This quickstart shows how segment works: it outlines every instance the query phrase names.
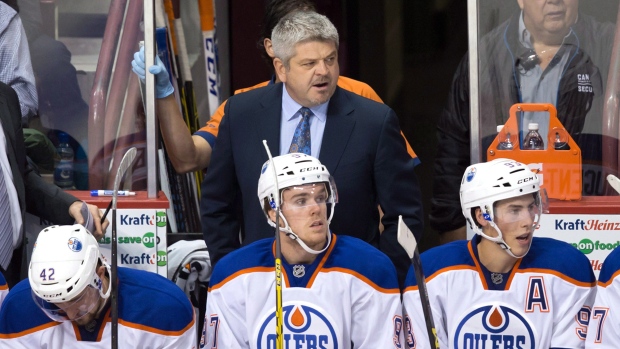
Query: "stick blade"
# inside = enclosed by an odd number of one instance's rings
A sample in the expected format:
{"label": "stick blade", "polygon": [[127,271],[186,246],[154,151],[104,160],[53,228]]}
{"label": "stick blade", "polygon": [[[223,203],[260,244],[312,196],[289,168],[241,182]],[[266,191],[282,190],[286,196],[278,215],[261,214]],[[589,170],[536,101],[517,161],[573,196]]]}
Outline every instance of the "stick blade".
{"label": "stick blade", "polygon": [[413,258],[415,250],[417,246],[417,241],[415,237],[411,231],[404,222],[401,215],[399,216],[398,223],[397,235],[397,239],[399,243],[405,250],[410,258]]}
{"label": "stick blade", "polygon": [[614,175],[613,174],[609,174],[606,179],[610,185],[616,192],[620,194],[620,179]]}
{"label": "stick blade", "polygon": [[112,197],[113,208],[116,209],[117,201],[117,197],[120,184],[128,168],[132,165],[137,153],[136,147],[132,147],[125,153],[120,163],[115,177],[114,186],[113,199]]}
{"label": "stick blade", "polygon": [[117,191],[124,175],[127,170],[132,164],[136,156],[137,152],[136,148],[132,147],[125,153],[121,161],[117,170],[117,173],[115,177],[114,190]]}

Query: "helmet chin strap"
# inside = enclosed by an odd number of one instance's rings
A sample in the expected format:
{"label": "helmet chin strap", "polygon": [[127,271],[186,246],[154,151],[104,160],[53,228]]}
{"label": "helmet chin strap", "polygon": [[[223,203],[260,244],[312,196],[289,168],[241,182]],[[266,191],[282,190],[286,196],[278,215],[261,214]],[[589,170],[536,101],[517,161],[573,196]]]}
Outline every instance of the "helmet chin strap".
{"label": "helmet chin strap", "polygon": [[[283,214],[279,214],[281,218],[285,224],[285,227],[281,227],[278,229],[282,232],[286,233],[287,236],[293,240],[297,241],[298,244],[307,252],[311,254],[317,255],[327,250],[330,245],[331,241],[331,233],[328,228],[327,236],[327,242],[324,248],[320,250],[314,250],[307,246],[303,240],[298,237],[298,235],[293,232]],[[328,226],[329,228],[329,220],[328,222]]]}
{"label": "helmet chin strap", "polygon": [[498,232],[498,237],[492,237],[486,234],[478,227],[476,227],[480,235],[486,239],[490,241],[494,242],[502,248],[506,253],[512,257],[517,259],[522,258],[529,252],[529,248],[531,247],[531,243],[527,250],[523,255],[519,256],[515,255],[511,250],[510,246],[507,244],[503,238],[503,235],[501,231],[493,221],[488,221],[491,226]]}
{"label": "helmet chin strap", "polygon": [[[103,286],[99,291],[101,296],[103,299],[107,299],[110,295],[112,286],[109,282],[107,291],[106,291],[104,295],[103,290]],[[105,262],[100,258],[101,261],[104,266],[106,267],[108,274],[109,275],[111,276],[111,268],[109,264]],[[111,282],[111,279],[108,280]]]}

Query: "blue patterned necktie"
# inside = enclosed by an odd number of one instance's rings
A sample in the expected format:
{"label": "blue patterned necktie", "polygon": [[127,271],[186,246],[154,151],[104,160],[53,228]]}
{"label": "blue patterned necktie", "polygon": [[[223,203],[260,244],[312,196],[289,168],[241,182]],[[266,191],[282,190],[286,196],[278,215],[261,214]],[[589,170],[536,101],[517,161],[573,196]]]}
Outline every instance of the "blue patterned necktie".
{"label": "blue patterned necktie", "polygon": [[11,211],[6,184],[6,179],[0,165],[0,266],[6,271],[13,254],[13,231],[11,219]]}
{"label": "blue patterned necktie", "polygon": [[289,150],[289,153],[304,153],[311,156],[311,146],[310,123],[310,118],[313,114],[309,108],[303,107],[298,111],[302,114],[302,118],[296,128],[294,134]]}

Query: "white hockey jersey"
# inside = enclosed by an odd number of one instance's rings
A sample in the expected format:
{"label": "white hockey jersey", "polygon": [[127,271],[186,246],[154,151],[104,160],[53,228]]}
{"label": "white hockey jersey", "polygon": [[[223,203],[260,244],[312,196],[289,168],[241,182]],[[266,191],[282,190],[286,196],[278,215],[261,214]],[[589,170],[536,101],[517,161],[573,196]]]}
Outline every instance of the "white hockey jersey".
{"label": "white hockey jersey", "polygon": [[[402,348],[402,308],[395,267],[383,253],[361,240],[352,237],[332,235],[332,242],[327,251],[317,256],[315,262],[309,265],[289,265],[283,259],[283,328],[284,348],[315,349],[342,348]],[[275,349],[275,300],[274,239],[263,239],[231,253],[216,264],[212,277],[207,303],[201,348],[246,348]]]}
{"label": "white hockey jersey", "polygon": [[8,285],[2,273],[0,273],[0,309],[1,309],[4,299],[8,294],[9,290]]}
{"label": "white hockey jersey", "polygon": [[[464,349],[509,349],[584,348],[590,310],[595,297],[595,279],[589,261],[583,254],[567,243],[547,238],[535,238],[528,254],[517,262],[510,273],[502,274],[491,273],[478,261],[477,246],[480,236],[471,241],[458,241],[431,249],[421,255],[434,322],[441,348]],[[415,276],[411,268],[406,279],[403,301],[405,309],[405,336],[408,347],[419,349],[430,347]]]}
{"label": "white hockey jersey", "polygon": [[[118,334],[119,348],[195,348],[197,340],[193,307],[181,289],[167,279],[155,273],[119,267],[118,271],[119,317]],[[33,301],[29,282],[26,278],[16,285],[9,294],[0,310],[0,348],[60,348],[64,349],[83,348],[111,348],[111,326],[110,301],[104,309],[105,316],[85,326],[77,326],[68,321],[60,323],[50,320]]]}
{"label": "white hockey jersey", "polygon": [[586,348],[609,349],[615,349],[620,348],[620,315],[617,308],[620,301],[620,249],[616,247],[606,258],[600,273],[597,288],[596,299],[591,313],[589,327],[586,343]]}

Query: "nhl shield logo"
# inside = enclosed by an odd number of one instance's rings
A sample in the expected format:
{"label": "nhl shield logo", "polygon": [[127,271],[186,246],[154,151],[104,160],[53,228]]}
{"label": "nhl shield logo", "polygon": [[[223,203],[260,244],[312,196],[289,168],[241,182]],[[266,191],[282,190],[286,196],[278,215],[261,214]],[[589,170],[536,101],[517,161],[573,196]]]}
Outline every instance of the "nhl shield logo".
{"label": "nhl shield logo", "polygon": [[[327,311],[318,308],[316,305],[304,302],[295,302],[294,304],[290,304],[283,307],[283,319],[284,327],[283,336],[284,348],[315,348],[336,349],[340,346],[338,333],[340,333]],[[256,347],[259,349],[276,349],[275,320],[275,308],[261,324],[256,340]]]}
{"label": "nhl shield logo", "polygon": [[535,331],[533,327],[523,315],[508,306],[497,304],[476,307],[464,316],[457,327],[454,337],[453,348],[458,349],[495,348],[511,348],[536,349],[536,340]]}

